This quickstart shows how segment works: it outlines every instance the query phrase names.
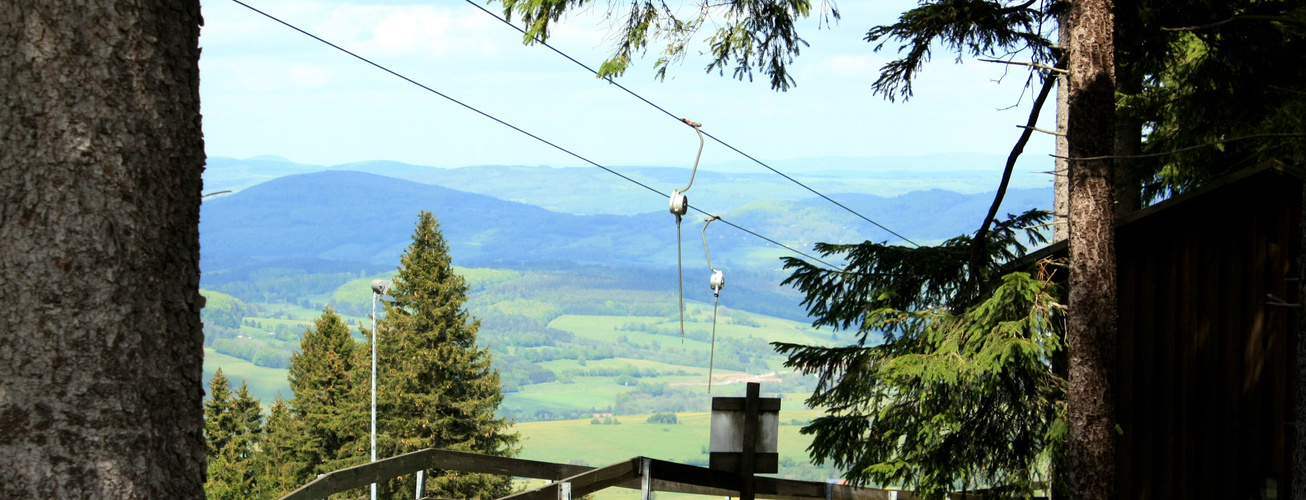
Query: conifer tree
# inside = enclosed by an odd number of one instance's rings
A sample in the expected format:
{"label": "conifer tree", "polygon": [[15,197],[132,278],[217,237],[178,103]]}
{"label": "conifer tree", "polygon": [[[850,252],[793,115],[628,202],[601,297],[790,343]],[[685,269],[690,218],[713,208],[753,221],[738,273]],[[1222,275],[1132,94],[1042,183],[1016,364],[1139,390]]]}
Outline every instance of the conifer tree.
{"label": "conifer tree", "polygon": [[[464,280],[453,272],[449,250],[432,213],[422,211],[410,247],[406,250],[390,293],[395,301],[385,303],[385,319],[378,323],[378,458],[383,458],[430,447],[501,456],[512,456],[518,435],[507,431],[511,422],[494,415],[502,399],[499,374],[491,368],[490,351],[478,347],[475,338],[480,324],[463,309],[467,290]],[[426,494],[439,498],[486,499],[501,497],[510,491],[510,478],[500,476],[427,471]],[[404,498],[412,496],[415,486],[411,475],[385,485],[385,497]]]}
{"label": "conifer tree", "polygon": [[359,463],[366,456],[347,444],[358,438],[357,431],[365,424],[368,417],[362,408],[358,389],[366,389],[368,382],[366,378],[356,379],[359,375],[354,368],[358,348],[343,320],[328,305],[312,327],[302,335],[299,352],[292,355],[288,378],[293,395],[293,415],[300,433],[296,446],[297,460],[306,465],[305,475],[297,478],[302,481],[310,479],[313,474],[328,472]]}
{"label": "conifer tree", "polygon": [[278,396],[271,407],[264,428],[264,435],[255,458],[255,498],[280,498],[307,482],[310,476],[308,464],[300,460],[300,451],[296,448],[302,443],[303,430],[298,419],[294,418],[293,410],[283,398]]}
{"label": "conifer tree", "polygon": [[219,367],[209,383],[209,395],[204,402],[204,415],[207,458],[211,463],[231,438],[232,434],[231,429],[235,429],[234,418],[234,413],[229,410],[232,398],[229,380]]}
{"label": "conifer tree", "polygon": [[228,386],[228,379],[218,370],[210,383],[211,399],[205,401],[205,419],[209,453],[207,477],[204,486],[206,497],[210,499],[249,499],[254,493],[254,458],[263,432],[259,402],[251,397],[244,381],[233,397]]}

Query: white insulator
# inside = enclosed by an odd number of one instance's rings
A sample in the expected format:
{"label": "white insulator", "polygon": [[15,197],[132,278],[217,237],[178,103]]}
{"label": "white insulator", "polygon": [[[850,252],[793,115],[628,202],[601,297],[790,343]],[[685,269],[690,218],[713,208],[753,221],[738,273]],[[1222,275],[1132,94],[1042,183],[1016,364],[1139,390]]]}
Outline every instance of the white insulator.
{"label": "white insulator", "polygon": [[680,190],[673,190],[669,202],[670,212],[675,215],[679,216],[683,216],[687,213],[688,207],[688,203],[687,196],[683,194]]}
{"label": "white insulator", "polygon": [[710,286],[714,293],[719,293],[723,289],[724,285],[724,279],[723,272],[715,269],[710,279]]}

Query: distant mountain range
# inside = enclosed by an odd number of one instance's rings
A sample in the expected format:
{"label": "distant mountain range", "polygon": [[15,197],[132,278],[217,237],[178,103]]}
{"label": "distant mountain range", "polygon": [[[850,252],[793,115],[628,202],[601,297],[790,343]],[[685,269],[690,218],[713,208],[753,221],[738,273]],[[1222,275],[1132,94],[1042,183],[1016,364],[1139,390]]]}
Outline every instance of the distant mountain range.
{"label": "distant mountain range", "polygon": [[[204,178],[206,192],[243,189],[281,176],[328,171],[360,171],[423,183],[529,204],[564,213],[633,215],[663,210],[666,199],[596,167],[562,168],[531,166],[476,166],[456,168],[440,168],[385,161],[371,161],[329,166],[297,164],[278,157],[257,157],[243,160],[217,157],[209,159]],[[998,183],[1005,157],[975,154],[943,154],[917,157],[825,158],[786,160],[768,163],[774,168],[823,193],[856,193],[891,197],[917,191],[937,189],[973,194],[994,191]],[[725,211],[759,200],[801,201],[815,194],[752,162],[736,162],[701,167],[688,194],[692,202],[713,213]],[[690,168],[625,166],[612,169],[665,194],[689,184]],[[1012,188],[1050,188],[1050,177],[1031,170],[1052,170],[1043,159],[1027,156],[1014,171]]]}
{"label": "distant mountain range", "polygon": [[[566,263],[623,267],[665,268],[676,264],[676,226],[662,199],[624,183],[601,189],[579,182],[581,169],[549,169],[555,176],[516,176],[535,167],[469,167],[456,170],[465,178],[479,178],[482,184],[504,183],[529,184],[517,177],[533,179],[534,199],[588,185],[595,199],[631,198],[647,209],[634,215],[578,215],[422,182],[336,168],[297,174],[293,163],[244,159],[240,165],[213,166],[206,173],[206,191],[237,187],[221,183],[267,179],[231,194],[208,199],[203,205],[201,225],[202,265],[207,280],[250,269],[279,266],[322,272],[392,269],[408,244],[418,210],[432,211],[440,221],[456,265],[496,267],[534,263]],[[895,237],[819,198],[767,199],[765,190],[737,174],[701,172],[689,194],[691,202],[753,231],[808,251],[815,242],[897,241]],[[929,189],[892,197],[832,192],[828,194],[873,219],[923,244],[974,231],[991,201],[992,193],[967,194]],[[707,231],[716,266],[757,269],[778,269],[775,258],[787,252],[720,223]],[[1003,207],[1007,213],[1051,206],[1051,188],[1010,190]],[[686,266],[702,266],[701,218],[686,219],[682,232]],[[735,204],[715,198],[708,186],[715,184],[750,196],[749,202]],[[440,169],[369,162],[370,169],[419,175]],[[674,169],[641,169],[646,179],[675,181]]]}

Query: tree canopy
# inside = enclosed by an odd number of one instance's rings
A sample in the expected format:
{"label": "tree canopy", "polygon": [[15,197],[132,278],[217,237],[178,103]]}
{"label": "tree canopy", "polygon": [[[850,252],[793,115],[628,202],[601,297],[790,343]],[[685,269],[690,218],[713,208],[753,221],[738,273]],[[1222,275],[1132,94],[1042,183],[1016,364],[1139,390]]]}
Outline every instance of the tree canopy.
{"label": "tree canopy", "polygon": [[[489,350],[477,347],[476,336],[480,324],[465,311],[467,284],[452,269],[452,258],[433,214],[420,212],[411,244],[404,254],[390,294],[394,300],[385,302],[385,318],[378,322],[378,449],[381,456],[392,456],[431,447],[509,457],[516,453],[517,434],[509,431],[510,422],[494,414],[503,398],[498,373],[492,369]],[[506,495],[511,489],[510,478],[481,474],[455,474],[444,471],[427,471],[426,489],[430,494],[440,498],[490,499]],[[411,478],[405,477],[386,486],[387,496],[406,497],[415,489]]]}
{"label": "tree canopy", "polygon": [[[816,434],[813,458],[835,460],[854,481],[902,481],[936,495],[958,484],[995,486],[1012,496],[1030,492],[1041,473],[1048,476],[1062,438],[1068,439],[1074,493],[1088,498],[1110,497],[1114,464],[1111,386],[1115,304],[1113,218],[1155,198],[1195,188],[1213,176],[1269,160],[1302,163],[1306,86],[1306,51],[1302,48],[1303,4],[1295,0],[1160,0],[1078,1],[924,0],[892,24],[870,28],[865,37],[878,51],[895,42],[900,56],[884,65],[872,89],[890,101],[913,97],[912,83],[940,45],[955,55],[1030,68],[1030,86],[1040,87],[1026,131],[1013,149],[992,210],[976,232],[931,247],[907,248],[872,243],[816,246],[824,257],[844,257],[846,270],[823,269],[794,258],[785,263],[792,273],[786,283],[800,288],[816,325],[858,329],[862,342],[842,350],[780,344],[792,365],[823,377],[811,402],[829,405],[830,413],[805,430]],[[810,3],[730,0],[721,4],[700,3],[687,17],[660,3],[630,2],[629,21],[618,30],[619,43],[599,76],[616,76],[651,43],[663,43],[658,75],[693,47],[693,38],[714,12],[726,15],[715,34],[701,41],[713,59],[708,71],[734,64],[736,78],[751,75],[760,54],[769,54],[764,67],[774,89],[784,90],[794,83],[784,70],[803,43],[793,23],[813,13]],[[1064,75],[1068,121],[1069,167],[1055,173],[1070,178],[1070,309],[1063,343],[1058,291],[1027,274],[1002,267],[1024,251],[1011,236],[1014,229],[1042,225],[1047,214],[1029,213],[1003,221],[995,216],[1011,172],[1056,76]],[[505,14],[518,14],[527,23],[527,43],[547,38],[549,24],[587,1],[504,2]],[[1064,343],[1075,353],[1067,388],[1052,369]],[[718,50],[722,40],[746,40],[771,52]],[[965,433],[980,430],[1012,439],[1005,446]],[[1070,426],[1057,425],[1065,394],[1069,394]],[[976,411],[994,404],[1029,418],[1007,418],[1006,412]],[[817,15],[838,20],[836,6],[823,3]],[[877,330],[885,334],[884,344],[867,346],[868,335]],[[968,448],[963,435],[986,448]],[[742,22],[768,16],[770,22]]]}

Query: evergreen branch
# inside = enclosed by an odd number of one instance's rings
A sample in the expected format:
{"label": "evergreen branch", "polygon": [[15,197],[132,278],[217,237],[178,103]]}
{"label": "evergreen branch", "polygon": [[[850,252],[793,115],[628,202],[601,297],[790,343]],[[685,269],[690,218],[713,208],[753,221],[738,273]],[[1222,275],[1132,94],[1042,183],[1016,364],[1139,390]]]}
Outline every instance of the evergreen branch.
{"label": "evergreen branch", "polygon": [[1093,161],[1113,159],[1133,159],[1163,157],[1212,146],[1245,140],[1263,138],[1286,137],[1306,137],[1306,133],[1265,133],[1263,134],[1254,134],[1218,140],[1165,152],[1136,155],[1113,155],[1089,157],[1070,157],[1066,156],[1050,155],[1054,158],[1063,159],[1073,161]]}
{"label": "evergreen branch", "polygon": [[923,4],[902,14],[896,24],[874,27],[865,35],[864,40],[873,43],[880,42],[874,48],[878,53],[889,39],[900,40],[899,52],[904,54],[902,58],[886,63],[881,69],[879,77],[872,85],[873,91],[892,101],[899,97],[909,99],[912,94],[912,83],[916,74],[930,58],[932,45],[939,43],[958,52],[958,62],[963,54],[975,56],[990,56],[1005,51],[1032,49],[1035,61],[1052,59],[1051,42],[1038,33],[1038,26],[1045,15],[1041,10],[1031,9],[1032,1],[1009,7],[992,0],[937,0]]}

